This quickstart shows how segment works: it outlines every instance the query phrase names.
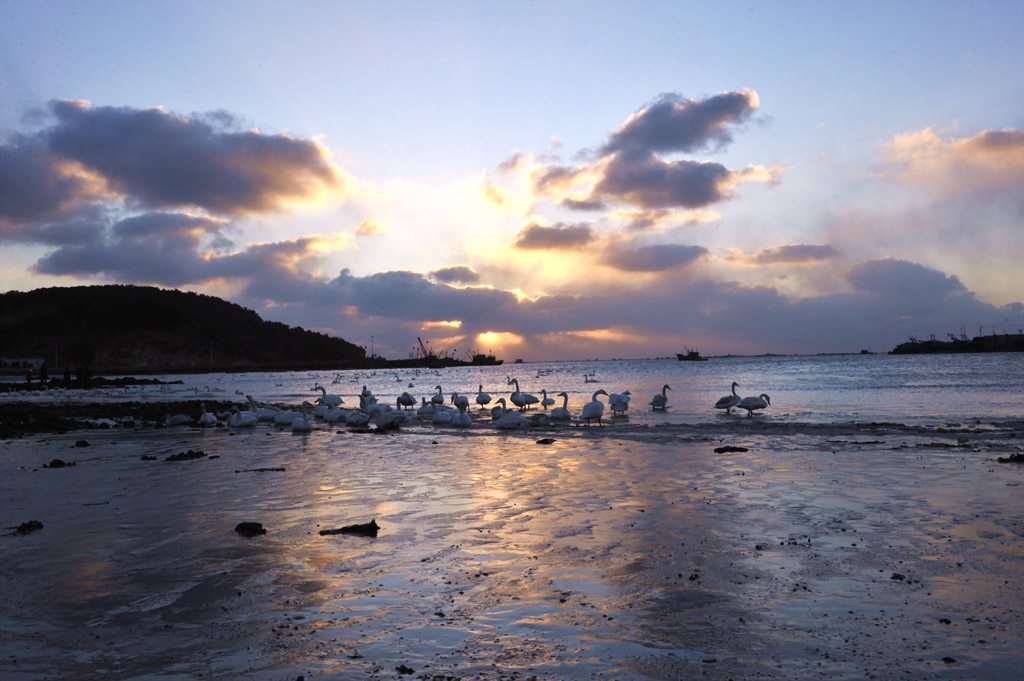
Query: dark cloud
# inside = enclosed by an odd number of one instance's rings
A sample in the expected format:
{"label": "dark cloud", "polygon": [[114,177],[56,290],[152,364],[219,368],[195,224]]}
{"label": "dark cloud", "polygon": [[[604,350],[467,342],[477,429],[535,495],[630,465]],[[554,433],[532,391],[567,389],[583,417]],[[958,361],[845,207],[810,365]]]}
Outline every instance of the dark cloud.
{"label": "dark cloud", "polygon": [[575,211],[599,211],[606,209],[606,204],[601,199],[590,199],[578,200],[570,198],[566,198],[561,201],[561,205]]}
{"label": "dark cloud", "polygon": [[479,282],[480,278],[479,274],[470,267],[462,265],[441,268],[430,273],[430,277],[438,282],[446,284],[474,284]]}
{"label": "dark cloud", "polygon": [[1024,131],[1013,129],[995,131],[985,131],[968,141],[970,145],[983,149],[1006,151],[1018,149],[1024,149]]}
{"label": "dark cloud", "polygon": [[606,165],[604,175],[594,188],[593,197],[605,197],[623,200],[640,208],[662,208],[675,207],[698,208],[727,199],[723,189],[731,177],[730,170],[718,163],[683,160],[671,162],[665,161],[652,153],[636,150],[616,153]]}
{"label": "dark cloud", "polygon": [[839,255],[839,251],[830,245],[790,244],[763,249],[752,255],[750,261],[759,264],[796,264],[822,261],[832,259]]}
{"label": "dark cloud", "polygon": [[203,236],[217,236],[224,225],[212,219],[173,213],[153,213],[128,218],[112,225],[103,237],[97,238],[99,233],[95,228],[87,242],[64,245],[40,259],[33,268],[39,274],[104,277],[126,282],[158,284],[172,286],[205,281],[218,275],[215,269],[218,259],[205,259],[199,253]]}
{"label": "dark cloud", "polygon": [[623,271],[638,272],[658,272],[680,268],[689,264],[708,254],[708,250],[702,246],[668,244],[638,247],[634,248],[622,247],[611,249],[604,255],[603,263]]}
{"label": "dark cloud", "polygon": [[755,93],[748,91],[722,93],[703,100],[687,99],[675,93],[664,93],[652,104],[634,115],[614,133],[601,149],[601,155],[608,155],[628,149],[641,149],[653,152],[693,152],[709,146],[720,148],[732,141],[725,125],[743,123],[758,107],[758,99]]}
{"label": "dark cloud", "polygon": [[531,182],[535,191],[542,194],[552,192],[574,181],[580,173],[580,169],[565,166],[557,164],[550,164],[534,169],[531,173]]}
{"label": "dark cloud", "polygon": [[94,107],[80,102],[58,101],[50,104],[57,123],[42,134],[51,153],[77,162],[104,177],[109,187],[125,196],[128,204],[150,209],[197,207],[216,214],[235,215],[282,210],[288,202],[311,198],[322,190],[341,190],[342,178],[323,148],[311,141],[284,136],[222,129],[233,118],[221,112],[207,117],[185,118],[157,109],[135,109],[127,107]]}
{"label": "dark cloud", "polygon": [[524,250],[573,250],[581,248],[591,243],[596,237],[593,228],[585,224],[564,225],[560,224],[549,227],[531,223],[520,232],[514,244],[516,248]]}
{"label": "dark cloud", "polygon": [[950,276],[916,263],[888,258],[869,261],[851,268],[845,278],[859,291],[878,296],[894,296],[922,300],[930,298],[939,299],[953,293],[966,292],[966,288],[956,276]]}
{"label": "dark cloud", "polygon": [[0,145],[0,238],[15,231],[15,225],[52,221],[67,217],[70,211],[95,195],[95,188],[82,176],[74,174],[66,167],[62,167],[61,158],[50,152],[40,141],[17,135],[10,144]]}

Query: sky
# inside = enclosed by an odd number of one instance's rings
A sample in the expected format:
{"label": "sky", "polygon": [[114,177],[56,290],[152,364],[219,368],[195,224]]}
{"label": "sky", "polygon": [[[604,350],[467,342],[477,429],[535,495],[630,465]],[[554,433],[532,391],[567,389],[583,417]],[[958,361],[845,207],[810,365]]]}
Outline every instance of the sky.
{"label": "sky", "polygon": [[1024,2],[266,2],[0,1],[0,291],[115,283],[159,286],[215,295],[257,311],[263,318],[339,336],[390,358],[407,358],[422,339],[434,350],[463,358],[472,350],[528,360],[662,357],[697,348],[703,355],[887,351],[910,336],[1018,332],[1024,319]]}

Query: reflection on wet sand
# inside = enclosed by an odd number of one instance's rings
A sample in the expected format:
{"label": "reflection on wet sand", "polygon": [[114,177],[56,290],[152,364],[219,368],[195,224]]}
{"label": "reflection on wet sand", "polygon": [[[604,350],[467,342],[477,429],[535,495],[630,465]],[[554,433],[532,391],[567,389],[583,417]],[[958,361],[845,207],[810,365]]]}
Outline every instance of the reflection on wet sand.
{"label": "reflection on wet sand", "polygon": [[[275,431],[161,431],[96,435],[74,468],[51,471],[38,466],[69,447],[68,436],[19,441],[7,445],[3,462],[4,524],[39,518],[45,529],[27,536],[2,538],[0,576],[12,589],[2,604],[0,673],[6,678],[126,678],[155,671],[212,678],[393,678],[399,665],[430,674],[472,678],[718,678],[921,678],[954,669],[969,678],[1000,679],[1021,661],[1023,530],[1018,509],[1021,469],[991,463],[1007,447],[1007,429],[973,435],[968,448],[916,448],[935,434],[877,429],[872,445],[836,444],[842,432],[787,426],[772,429],[623,428],[559,431],[552,445],[538,445],[534,436],[412,431],[382,437],[325,429],[299,437]],[[374,519],[382,528],[377,538],[320,534],[319,530]],[[246,540],[231,529],[243,519],[264,523],[268,534]],[[203,448],[207,459],[169,464],[162,457],[189,448]],[[750,452],[715,454],[713,447],[740,439]]]}

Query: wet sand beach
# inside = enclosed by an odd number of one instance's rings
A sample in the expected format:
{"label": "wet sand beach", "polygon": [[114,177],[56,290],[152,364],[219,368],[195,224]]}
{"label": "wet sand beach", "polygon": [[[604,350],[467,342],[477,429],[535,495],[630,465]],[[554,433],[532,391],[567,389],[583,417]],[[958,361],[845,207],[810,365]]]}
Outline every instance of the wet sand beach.
{"label": "wet sand beach", "polygon": [[[996,461],[1021,450],[1021,422],[949,424],[929,429],[891,424],[808,426],[756,417],[690,425],[575,427],[500,434],[481,421],[468,431],[417,426],[382,436],[320,425],[305,436],[261,425],[255,429],[122,428],[33,435],[2,441],[0,536],[0,677],[7,679],[761,679],[1014,679],[1024,663],[1024,466]],[[372,520],[381,527],[377,537],[318,532]],[[243,521],[261,522],[267,533],[245,538],[234,530]],[[165,458],[189,450],[206,455],[180,462]],[[33,519],[43,528],[19,535],[17,526]],[[55,458],[75,465],[44,469]],[[716,453],[725,444],[749,450]]]}

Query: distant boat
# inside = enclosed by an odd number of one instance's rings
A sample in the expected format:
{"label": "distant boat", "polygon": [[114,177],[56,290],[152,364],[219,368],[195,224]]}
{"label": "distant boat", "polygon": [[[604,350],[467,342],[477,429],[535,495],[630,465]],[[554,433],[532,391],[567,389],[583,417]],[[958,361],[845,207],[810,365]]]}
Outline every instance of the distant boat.
{"label": "distant boat", "polygon": [[707,358],[701,357],[699,352],[695,350],[691,350],[687,348],[685,353],[677,353],[676,356],[679,361],[707,361]]}
{"label": "distant boat", "polygon": [[524,363],[523,359],[519,358],[518,358],[514,360],[515,365],[516,364],[520,364]]}
{"label": "distant boat", "polygon": [[471,364],[475,366],[495,366],[503,364],[503,360],[497,359],[493,353],[486,354],[480,353],[472,354]]}

